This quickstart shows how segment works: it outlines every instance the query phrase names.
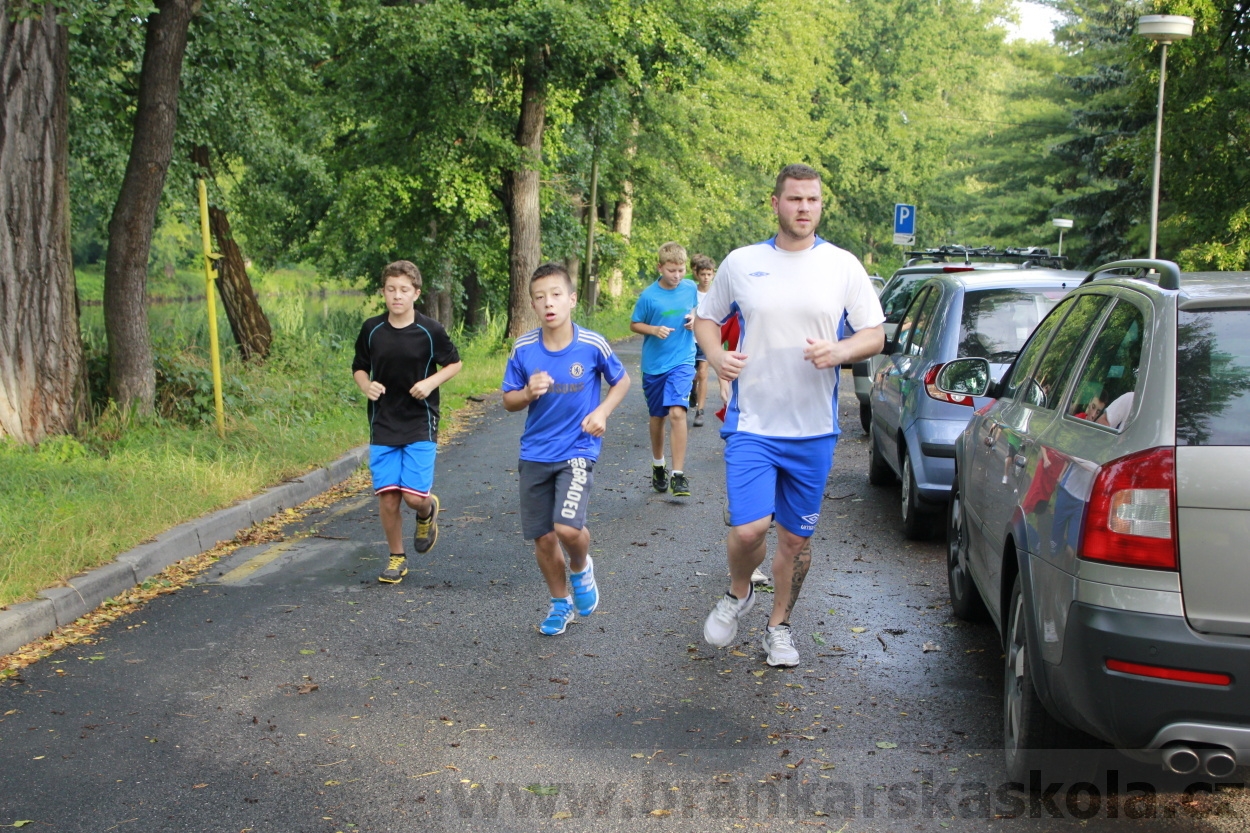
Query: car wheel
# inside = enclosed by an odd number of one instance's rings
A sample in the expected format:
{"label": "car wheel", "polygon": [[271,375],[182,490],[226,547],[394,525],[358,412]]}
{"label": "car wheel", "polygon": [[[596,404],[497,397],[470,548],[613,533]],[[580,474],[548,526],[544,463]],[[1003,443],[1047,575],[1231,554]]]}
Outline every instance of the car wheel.
{"label": "car wheel", "polygon": [[895,482],[895,474],[880,452],[874,433],[870,429],[869,434],[869,466],[868,479],[870,484],[876,486],[889,486]]}
{"label": "car wheel", "polygon": [[909,539],[915,540],[927,538],[932,533],[931,514],[921,505],[909,455],[904,449],[902,462],[901,485],[901,511],[904,535]]}
{"label": "car wheel", "polygon": [[987,618],[987,610],[970,573],[968,562],[968,541],[965,527],[966,517],[957,472],[953,483],[947,518],[947,562],[949,595],[953,612],[956,617],[968,621],[981,621]]}
{"label": "car wheel", "polygon": [[1004,749],[1006,770],[1010,780],[1028,783],[1031,770],[1042,770],[1042,782],[1063,776],[1086,780],[1098,769],[1100,754],[1092,748],[1094,739],[1058,721],[1046,709],[1037,695],[1032,675],[1021,579],[1016,575],[1008,608],[1004,673]]}
{"label": "car wheel", "polygon": [[865,433],[871,435],[871,423],[872,415],[870,403],[860,403],[860,422]]}

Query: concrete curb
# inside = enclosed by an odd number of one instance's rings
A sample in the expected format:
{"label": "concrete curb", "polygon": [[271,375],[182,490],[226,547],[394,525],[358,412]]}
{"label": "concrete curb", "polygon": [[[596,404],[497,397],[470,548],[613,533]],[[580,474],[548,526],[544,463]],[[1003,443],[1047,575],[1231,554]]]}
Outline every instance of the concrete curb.
{"label": "concrete curb", "polygon": [[180,560],[212,549],[219,542],[232,540],[238,533],[282,510],[294,507],[326,491],[345,480],[368,458],[368,446],[359,446],[327,465],[221,510],[172,528],[151,541],[119,555],[114,561],[68,580],[66,586],[53,587],[41,592],[38,599],[0,610],[0,656],[4,656],[31,642],[51,634],[56,628],[70,623],[93,610],[104,601],[142,582]]}

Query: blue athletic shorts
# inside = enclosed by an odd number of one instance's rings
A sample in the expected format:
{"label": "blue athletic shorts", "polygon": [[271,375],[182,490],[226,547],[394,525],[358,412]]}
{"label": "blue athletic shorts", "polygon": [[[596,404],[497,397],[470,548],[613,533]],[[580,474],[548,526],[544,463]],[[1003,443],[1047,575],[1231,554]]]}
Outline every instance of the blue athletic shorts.
{"label": "blue athletic shorts", "polygon": [[706,362],[707,358],[702,349],[702,348],[696,345],[696,350],[695,359],[696,365],[700,362]]}
{"label": "blue athletic shorts", "polygon": [[770,438],[738,432],[727,436],[724,454],[731,526],[738,526],[775,514],[777,523],[796,536],[811,537],[819,519],[827,477],[832,465],[837,436],[798,439]]}
{"label": "blue athletic shorts", "polygon": [[424,441],[401,446],[370,445],[370,466],[375,493],[397,490],[426,498],[432,490],[437,443]]}
{"label": "blue athletic shorts", "polygon": [[695,368],[693,364],[682,364],[662,374],[643,375],[643,387],[647,402],[650,416],[655,417],[667,416],[672,406],[689,407],[689,398],[693,384]]}

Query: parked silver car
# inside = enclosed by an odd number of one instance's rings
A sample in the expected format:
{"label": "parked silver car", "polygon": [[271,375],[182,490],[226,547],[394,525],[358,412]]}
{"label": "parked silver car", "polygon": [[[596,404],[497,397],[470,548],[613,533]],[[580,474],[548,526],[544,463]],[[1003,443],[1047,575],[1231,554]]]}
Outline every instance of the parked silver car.
{"label": "parked silver car", "polygon": [[872,485],[902,484],[900,508],[903,530],[909,538],[928,537],[948,498],[955,468],[955,442],[976,408],[987,402],[970,396],[953,397],[939,392],[933,382],[944,363],[962,356],[979,356],[990,360],[994,380],[1003,374],[1041,318],[1085,277],[1084,272],[1046,268],[1017,269],[932,274],[919,285],[892,338],[888,339],[870,393],[871,422],[868,477]]}
{"label": "parked silver car", "polygon": [[[1066,259],[1051,254],[1045,248],[1010,248],[999,250],[989,247],[970,247],[958,245],[945,245],[937,248],[906,252],[908,259],[905,266],[897,270],[877,291],[885,316],[884,325],[886,340],[891,338],[922,281],[935,275],[990,270],[1016,270],[1040,267],[1063,268]],[[883,361],[883,356],[875,356],[852,364],[854,389],[860,405],[860,422],[865,433],[869,433],[871,420],[870,397],[873,377]]]}
{"label": "parked silver car", "polygon": [[970,619],[988,613],[1002,634],[1005,656],[1004,743],[1009,774],[1020,781],[1052,748],[1084,746],[1085,732],[1143,758],[1159,759],[1169,771],[1221,778],[1250,757],[1250,557],[1250,273],[1183,273],[1170,261],[1111,263],[1092,274],[1040,324],[1001,383],[993,384],[989,361],[974,357],[948,363],[936,379],[940,391],[997,398],[972,419],[956,444],[956,478],[948,515],[948,578],[954,613]]}

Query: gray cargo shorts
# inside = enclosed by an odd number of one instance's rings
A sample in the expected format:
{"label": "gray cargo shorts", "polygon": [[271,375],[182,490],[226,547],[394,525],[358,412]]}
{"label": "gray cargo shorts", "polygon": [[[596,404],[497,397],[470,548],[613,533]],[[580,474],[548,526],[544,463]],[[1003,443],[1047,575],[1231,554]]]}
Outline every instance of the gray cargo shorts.
{"label": "gray cargo shorts", "polygon": [[561,462],[547,463],[521,460],[518,465],[520,496],[520,514],[523,536],[528,539],[537,539],[553,531],[556,522],[579,530],[584,528],[590,489],[593,481],[594,460],[580,457]]}

